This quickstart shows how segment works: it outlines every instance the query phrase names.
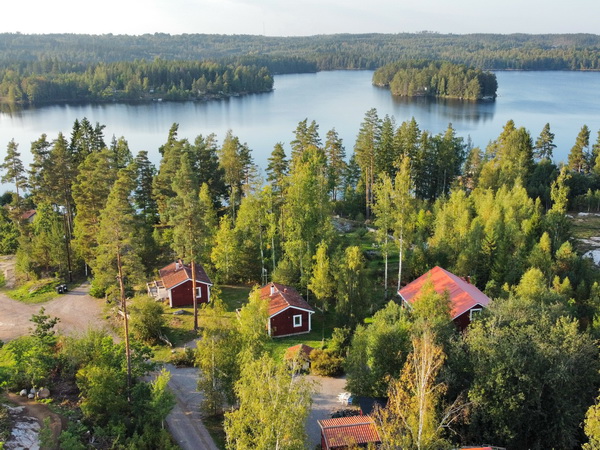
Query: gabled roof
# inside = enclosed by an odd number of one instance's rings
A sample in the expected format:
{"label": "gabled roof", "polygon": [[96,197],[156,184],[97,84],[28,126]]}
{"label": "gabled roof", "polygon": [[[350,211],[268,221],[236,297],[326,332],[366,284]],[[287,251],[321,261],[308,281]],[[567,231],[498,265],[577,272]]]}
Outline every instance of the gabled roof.
{"label": "gabled roof", "polygon": [[309,358],[314,348],[304,344],[298,344],[287,349],[285,354],[284,359],[288,360],[293,359],[299,356],[303,358]]}
{"label": "gabled roof", "polygon": [[[188,265],[184,264],[180,261],[174,262],[159,270],[159,274],[165,289],[170,289],[188,280],[192,280],[192,273],[189,263]],[[196,278],[196,282],[212,285],[212,283],[201,264],[197,263],[195,264]]]}
{"label": "gabled roof", "polygon": [[369,416],[352,416],[321,420],[318,421],[327,449],[333,448],[381,442],[373,419]]}
{"label": "gabled roof", "polygon": [[269,308],[268,306],[269,317],[271,317],[290,307],[298,308],[306,310],[310,312],[314,312],[314,310],[293,287],[288,286],[276,283],[270,283],[260,288],[260,299],[269,299]]}
{"label": "gabled roof", "polygon": [[26,211],[21,214],[21,219],[24,220],[28,220],[32,218],[36,213],[36,211],[35,209],[31,209]]}
{"label": "gabled roof", "polygon": [[428,281],[432,282],[434,289],[437,293],[442,294],[446,291],[448,292],[452,310],[451,313],[452,319],[455,319],[472,308],[479,305],[485,307],[490,303],[490,299],[475,286],[461,278],[438,266],[436,266],[398,291],[399,295],[407,302],[412,303],[417,300],[421,290]]}

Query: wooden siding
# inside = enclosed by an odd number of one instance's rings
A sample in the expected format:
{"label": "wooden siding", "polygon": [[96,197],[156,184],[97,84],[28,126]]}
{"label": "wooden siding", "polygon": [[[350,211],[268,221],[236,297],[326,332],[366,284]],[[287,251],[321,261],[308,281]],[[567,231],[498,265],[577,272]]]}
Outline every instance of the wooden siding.
{"label": "wooden siding", "polygon": [[[310,332],[310,313],[306,311],[297,309],[293,307],[289,307],[289,308],[281,312],[270,318],[271,336],[276,337]],[[294,327],[293,315],[302,315],[302,323],[300,327]]]}
{"label": "wooden siding", "polygon": [[[189,280],[181,284],[170,289],[169,298],[171,307],[176,307],[189,306],[193,305],[192,292],[192,281]],[[201,289],[201,297],[197,299],[198,304],[209,302],[209,286],[206,284],[197,282],[195,285]]]}

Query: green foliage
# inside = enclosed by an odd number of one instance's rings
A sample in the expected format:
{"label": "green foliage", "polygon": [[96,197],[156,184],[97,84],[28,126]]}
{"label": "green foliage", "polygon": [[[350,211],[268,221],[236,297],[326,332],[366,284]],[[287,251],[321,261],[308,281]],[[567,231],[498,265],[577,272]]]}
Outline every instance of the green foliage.
{"label": "green foliage", "polygon": [[224,426],[227,437],[227,449],[253,449],[264,450],[276,448],[287,449],[304,449],[306,441],[305,422],[309,412],[311,403],[311,387],[303,378],[296,378],[293,383],[291,375],[284,365],[275,363],[270,357],[265,355],[254,361],[249,361],[243,366],[240,378],[235,387],[239,403],[239,409],[226,413]]}
{"label": "green foliage", "polygon": [[581,446],[585,450],[596,450],[600,449],[600,408],[597,402],[591,406],[586,413],[584,428],[585,434],[589,441]]}
{"label": "green foliage", "polygon": [[129,323],[130,329],[134,337],[147,344],[155,344],[159,342],[164,334],[166,323],[164,315],[164,308],[162,304],[155,301],[153,298],[145,297],[136,297],[129,306],[129,311],[131,318]]}
{"label": "green foliage", "polygon": [[393,95],[400,96],[423,96],[453,98],[476,100],[496,97],[497,83],[495,74],[470,67],[447,62],[433,61],[401,61],[381,67],[373,75],[373,83],[380,86],[389,86]]}
{"label": "green foliage", "polygon": [[389,377],[398,377],[409,351],[410,333],[411,326],[398,304],[390,301],[385,308],[377,312],[374,316],[371,324],[366,326],[359,325],[355,331],[345,364],[347,375],[347,387],[354,395],[375,396],[386,396]]}
{"label": "green foliage", "polygon": [[577,444],[580,424],[596,392],[598,377],[597,348],[589,334],[580,331],[577,321],[566,316],[563,300],[549,291],[541,272],[536,269],[523,278],[515,293],[506,300],[497,300],[492,304],[483,320],[474,322],[466,338],[474,379],[468,395],[473,404],[472,431],[479,441],[490,441],[513,448],[547,448],[554,447],[571,448]]}
{"label": "green foliage", "polygon": [[187,347],[180,351],[175,351],[175,353],[172,353],[169,362],[177,367],[194,367],[196,363],[195,364],[196,356],[194,350],[191,348]]}
{"label": "green foliage", "polygon": [[329,350],[314,349],[310,355],[311,367],[311,374],[320,376],[333,377],[341,375],[343,372],[343,365],[344,359]]}
{"label": "green foliage", "polygon": [[[222,411],[226,404],[233,404],[235,400],[234,385],[239,376],[241,340],[238,332],[230,321],[224,318],[224,311],[222,302],[215,298],[210,306],[205,306],[203,310],[207,320],[200,339],[197,344],[195,362],[199,370],[198,389],[202,391],[204,395],[201,408],[207,415],[214,415]],[[264,334],[264,321],[262,330]]]}
{"label": "green foliage", "polygon": [[27,282],[16,288],[7,292],[10,297],[24,303],[43,303],[57,296],[55,289],[57,285],[62,283],[61,280],[51,279],[42,279],[40,280],[34,280]]}
{"label": "green foliage", "polygon": [[6,441],[10,436],[12,428],[12,425],[9,413],[7,407],[3,405],[0,405],[0,444]]}

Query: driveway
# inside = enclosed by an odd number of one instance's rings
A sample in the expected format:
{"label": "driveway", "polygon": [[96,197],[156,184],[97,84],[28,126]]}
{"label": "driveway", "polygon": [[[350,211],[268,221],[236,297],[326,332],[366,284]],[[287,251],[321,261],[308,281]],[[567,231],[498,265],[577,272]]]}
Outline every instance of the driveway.
{"label": "driveway", "polygon": [[177,368],[170,364],[164,366],[171,374],[171,378],[169,386],[176,397],[177,403],[166,419],[169,431],[179,446],[184,450],[218,450],[218,449],[203,423],[199,410],[199,406],[202,399],[202,394],[197,391],[198,368]]}
{"label": "driveway", "polygon": [[11,299],[4,294],[0,292],[0,340],[6,342],[22,336],[30,334],[33,324],[30,319],[33,314],[38,314],[43,306],[47,315],[61,318],[56,327],[61,334],[71,335],[82,334],[89,328],[108,329],[103,316],[104,300],[92,298],[89,294],[90,285],[86,282],[71,291],[45,303],[37,304],[26,304]]}
{"label": "driveway", "polygon": [[335,378],[315,376],[308,375],[307,379],[315,383],[315,387],[316,391],[313,395],[313,403],[311,411],[308,417],[306,429],[310,445],[309,448],[313,448],[321,442],[320,429],[317,420],[329,419],[332,412],[341,409],[349,408],[338,401],[338,395],[345,391],[346,377]]}

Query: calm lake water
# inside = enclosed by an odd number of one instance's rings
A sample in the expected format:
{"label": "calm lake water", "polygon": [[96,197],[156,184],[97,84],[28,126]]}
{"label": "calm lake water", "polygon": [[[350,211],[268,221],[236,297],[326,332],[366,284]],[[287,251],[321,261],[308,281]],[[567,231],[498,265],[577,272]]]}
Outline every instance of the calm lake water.
{"label": "calm lake water", "polygon": [[317,121],[323,141],[328,130],[335,128],[344,142],[347,154],[351,154],[360,125],[367,110],[376,108],[380,116],[392,115],[398,124],[414,116],[421,128],[435,134],[443,132],[451,122],[460,137],[471,138],[474,145],[485,148],[489,141],[497,138],[508,119],[529,130],[534,140],[548,121],[555,136],[555,161],[565,160],[581,127],[586,123],[591,130],[591,141],[595,143],[600,124],[600,73],[582,72],[497,72],[499,88],[496,102],[465,103],[458,101],[438,101],[393,99],[388,90],[371,86],[372,71],[334,71],[309,74],[276,76],[274,92],[203,103],[186,102],[182,103],[160,102],[133,105],[123,104],[51,106],[0,114],[0,159],[4,158],[7,144],[13,137],[18,144],[25,164],[30,162],[29,144],[45,132],[51,140],[61,131],[69,137],[74,120],[86,117],[93,123],[106,124],[105,133],[107,144],[113,135],[126,138],[132,151],[147,150],[155,164],[159,161],[158,147],[165,142],[171,125],[179,123],[179,137],[192,140],[199,134],[215,133],[220,142],[229,129],[252,149],[256,163],[263,169],[274,145],[281,141],[289,154],[289,145],[298,122],[306,118]]}

